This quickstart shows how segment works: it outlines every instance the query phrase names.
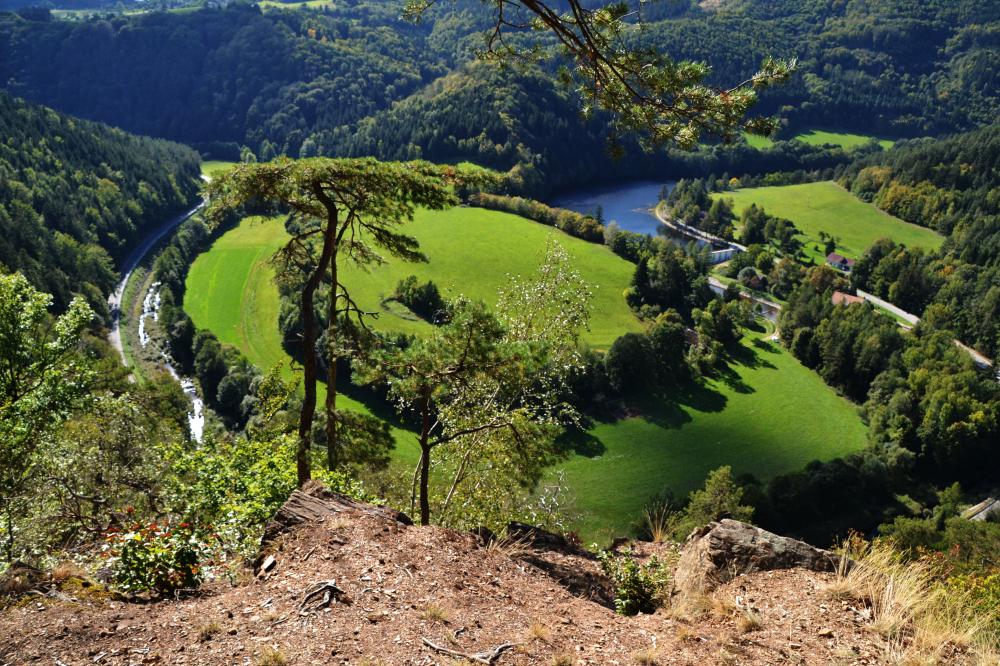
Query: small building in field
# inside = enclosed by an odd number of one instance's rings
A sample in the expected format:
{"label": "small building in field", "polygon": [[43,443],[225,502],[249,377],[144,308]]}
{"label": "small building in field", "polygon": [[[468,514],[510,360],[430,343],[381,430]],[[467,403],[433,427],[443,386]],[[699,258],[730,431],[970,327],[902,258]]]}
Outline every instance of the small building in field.
{"label": "small building in field", "polygon": [[834,291],[831,300],[834,305],[839,305],[848,306],[855,303],[860,303],[864,301],[863,298],[839,291]]}
{"label": "small building in field", "polygon": [[835,252],[827,255],[826,260],[830,266],[842,272],[850,273],[856,262],[852,259],[847,258]]}

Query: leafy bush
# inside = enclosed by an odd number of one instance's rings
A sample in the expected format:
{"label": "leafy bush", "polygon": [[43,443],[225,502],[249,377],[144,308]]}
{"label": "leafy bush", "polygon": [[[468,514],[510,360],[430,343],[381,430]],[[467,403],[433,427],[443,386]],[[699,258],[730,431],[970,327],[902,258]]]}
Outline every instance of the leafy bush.
{"label": "leafy bush", "polygon": [[664,604],[671,580],[669,567],[654,555],[644,564],[639,564],[631,555],[631,550],[618,555],[603,550],[598,552],[598,559],[605,574],[613,581],[615,588],[615,607],[618,614],[627,616],[642,613],[653,613]]}
{"label": "leafy bush", "polygon": [[165,594],[178,590],[198,588],[204,578],[201,563],[207,552],[207,545],[201,541],[193,528],[187,523],[181,523],[175,527],[152,523],[148,525],[136,524],[130,532],[109,534],[108,539],[111,555],[114,559],[114,583],[123,590],[134,593],[149,591]]}
{"label": "leafy bush", "polygon": [[436,284],[432,281],[420,284],[415,275],[411,275],[399,281],[395,291],[395,298],[417,315],[431,323],[438,324],[447,319],[447,305]]}
{"label": "leafy bush", "polygon": [[946,586],[947,591],[960,597],[972,610],[975,616],[989,619],[990,629],[995,632],[1000,630],[1000,573],[992,573],[985,575],[966,575],[954,576],[948,579]]}

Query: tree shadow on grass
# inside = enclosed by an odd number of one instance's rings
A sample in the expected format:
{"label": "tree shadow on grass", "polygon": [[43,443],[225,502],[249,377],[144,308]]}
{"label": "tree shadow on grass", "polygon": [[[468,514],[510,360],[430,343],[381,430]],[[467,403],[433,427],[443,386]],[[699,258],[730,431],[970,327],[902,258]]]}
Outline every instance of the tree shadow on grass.
{"label": "tree shadow on grass", "polygon": [[566,431],[556,439],[556,443],[561,451],[568,454],[571,453],[589,458],[594,458],[599,457],[605,453],[606,447],[604,443],[597,437],[588,432],[575,429],[571,429]]}
{"label": "tree shadow on grass", "polygon": [[750,346],[740,343],[725,350],[724,364],[715,371],[714,376],[723,382],[732,390],[738,393],[745,394],[755,393],[757,389],[750,385],[741,377],[737,367],[740,366],[750,369],[764,368],[771,369],[776,369],[775,365],[769,360],[763,356],[763,353],[777,353],[776,347],[771,343],[755,337],[750,342]]}
{"label": "tree shadow on grass", "polygon": [[727,365],[734,363],[753,369],[760,368],[776,369],[775,365],[769,360],[763,356],[761,352],[776,354],[777,350],[773,344],[756,337],[751,340],[751,345],[740,344],[734,345],[726,350]]}
{"label": "tree shadow on grass", "polygon": [[721,368],[717,370],[716,376],[732,390],[737,393],[746,394],[754,393],[757,389],[746,383],[733,366],[728,363]]}
{"label": "tree shadow on grass", "polygon": [[[754,348],[766,353],[773,354],[779,353],[779,348],[776,342],[759,338],[754,338],[752,344]],[[775,367],[765,360],[765,367]]]}
{"label": "tree shadow on grass", "polygon": [[[373,416],[390,424],[390,426],[406,430],[415,431],[416,423],[406,421],[405,416],[401,417],[394,406],[385,400],[381,393],[370,387],[356,385],[348,379],[340,378],[337,383],[339,394],[352,399],[364,405]],[[321,402],[317,405],[317,409],[323,409]]]}
{"label": "tree shadow on grass", "polygon": [[711,388],[700,382],[688,381],[671,390],[668,390],[633,401],[634,405],[640,409],[643,417],[648,421],[660,427],[670,429],[678,429],[693,420],[691,411],[706,413],[723,411],[728,401],[724,394]]}

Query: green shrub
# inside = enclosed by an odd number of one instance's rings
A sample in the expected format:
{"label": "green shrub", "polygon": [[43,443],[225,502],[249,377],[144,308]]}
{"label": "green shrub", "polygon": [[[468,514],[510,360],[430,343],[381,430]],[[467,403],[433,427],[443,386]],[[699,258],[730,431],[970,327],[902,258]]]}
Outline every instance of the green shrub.
{"label": "green shrub", "polygon": [[963,596],[965,602],[977,618],[987,619],[993,632],[1000,631],[1000,574],[996,573],[988,574],[974,574],[953,576],[946,582],[946,589],[950,592]]}
{"label": "green shrub", "polygon": [[671,580],[669,567],[655,556],[651,557],[645,564],[640,565],[631,555],[631,551],[625,551],[620,556],[606,551],[598,551],[598,559],[605,574],[613,581],[615,588],[615,607],[618,614],[627,616],[642,613],[653,613],[664,604]]}
{"label": "green shrub", "polygon": [[110,553],[114,561],[114,584],[121,589],[133,593],[149,591],[165,594],[178,590],[198,588],[203,579],[202,561],[206,555],[207,547],[188,523],[181,523],[174,527],[153,523],[148,525],[137,525],[129,532],[111,534],[108,538]]}

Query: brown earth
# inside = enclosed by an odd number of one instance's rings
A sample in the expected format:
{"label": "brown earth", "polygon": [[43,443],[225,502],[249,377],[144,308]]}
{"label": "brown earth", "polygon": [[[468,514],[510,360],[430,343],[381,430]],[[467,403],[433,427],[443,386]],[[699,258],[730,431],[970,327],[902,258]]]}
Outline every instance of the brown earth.
{"label": "brown earth", "polygon": [[[266,547],[276,560],[269,572],[235,585],[218,579],[195,596],[178,600],[134,602],[104,598],[76,585],[48,595],[29,595],[0,613],[0,666],[40,663],[57,665],[196,664],[216,665],[345,664],[425,665],[470,663],[433,650],[425,641],[454,652],[489,654],[501,645],[514,643],[494,660],[494,664],[690,664],[884,664],[885,640],[870,629],[865,613],[824,593],[835,574],[794,569],[743,574],[685,606],[634,617],[618,617],[608,605],[610,588],[596,561],[583,551],[559,546],[532,547],[523,542],[503,548],[482,546],[476,537],[441,528],[405,526],[386,514],[344,509],[289,528]],[[332,581],[346,595],[317,611],[299,610],[306,590],[323,581]],[[638,552],[647,555],[661,547],[643,544]]]}

